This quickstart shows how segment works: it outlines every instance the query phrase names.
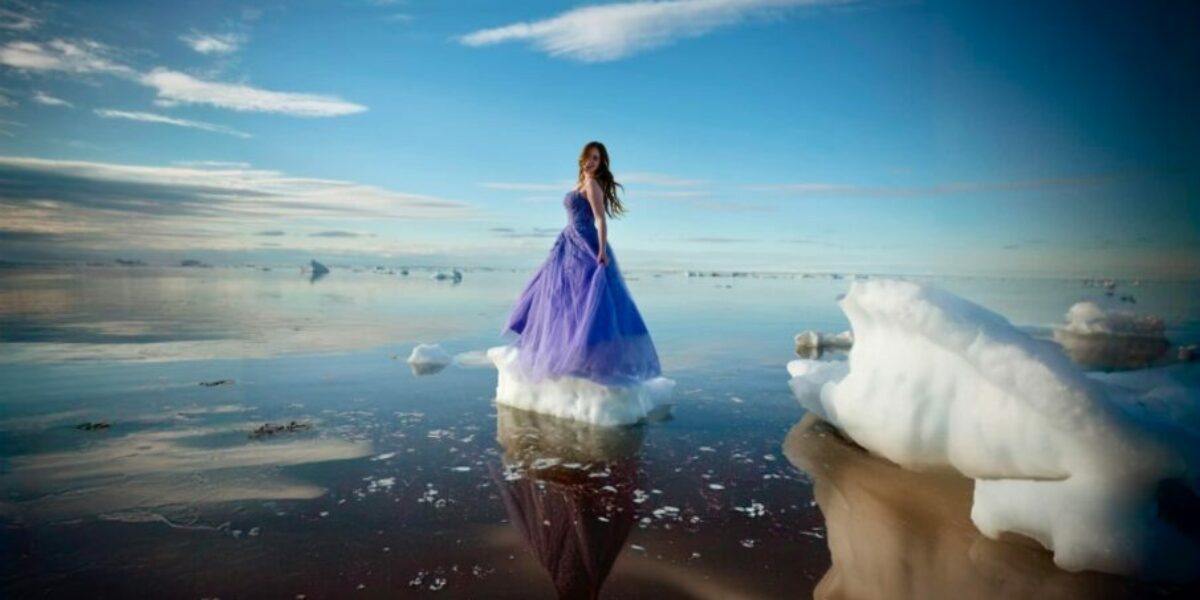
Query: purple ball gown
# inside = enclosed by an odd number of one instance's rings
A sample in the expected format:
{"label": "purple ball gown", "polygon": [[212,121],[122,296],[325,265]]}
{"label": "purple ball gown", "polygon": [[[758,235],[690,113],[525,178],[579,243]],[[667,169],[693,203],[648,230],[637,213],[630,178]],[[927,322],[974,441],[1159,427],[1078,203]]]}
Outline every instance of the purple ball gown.
{"label": "purple ball gown", "polygon": [[516,336],[512,344],[518,349],[518,366],[530,381],[569,376],[586,378],[605,385],[629,385],[661,375],[658,356],[650,335],[619,270],[617,258],[611,244],[606,246],[607,266],[596,261],[599,249],[598,235],[590,205],[582,191],[572,190],[562,201],[567,212],[567,225],[558,236],[548,256],[531,278],[520,295],[502,332],[506,336]]}

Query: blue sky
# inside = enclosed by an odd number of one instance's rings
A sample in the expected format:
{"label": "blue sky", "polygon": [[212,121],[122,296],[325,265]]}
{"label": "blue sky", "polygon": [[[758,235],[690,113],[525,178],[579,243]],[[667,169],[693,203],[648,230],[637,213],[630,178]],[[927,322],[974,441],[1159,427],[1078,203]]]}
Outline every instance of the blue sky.
{"label": "blue sky", "polygon": [[683,0],[664,2],[339,1],[321,2],[6,2],[0,17],[0,257],[23,260],[137,257],[156,262],[195,256],[215,262],[297,263],[311,256],[331,262],[536,267],[565,221],[561,200],[573,183],[577,152],[591,138],[606,143],[631,212],[611,225],[610,240],[625,267],[1031,275],[1200,276],[1200,84],[1200,43],[1193,34],[1200,12],[1193,3],[845,2],[777,0]]}

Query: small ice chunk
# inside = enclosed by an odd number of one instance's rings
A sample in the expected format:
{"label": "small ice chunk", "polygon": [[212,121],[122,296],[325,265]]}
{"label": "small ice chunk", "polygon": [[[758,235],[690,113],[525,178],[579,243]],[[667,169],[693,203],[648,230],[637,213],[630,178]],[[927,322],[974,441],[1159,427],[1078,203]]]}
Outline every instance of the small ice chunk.
{"label": "small ice chunk", "polygon": [[427,375],[439,372],[452,362],[451,356],[438,344],[426,344],[422,343],[415,346],[408,357],[407,361],[415,375]]}
{"label": "small ice chunk", "polygon": [[1066,314],[1067,324],[1054,330],[1054,339],[1077,364],[1089,369],[1120,369],[1137,368],[1149,366],[1165,356],[1170,345],[1164,334],[1165,326],[1162,319],[1153,315],[1141,314],[1122,308],[1105,308],[1095,302],[1087,301],[1073,304]]}

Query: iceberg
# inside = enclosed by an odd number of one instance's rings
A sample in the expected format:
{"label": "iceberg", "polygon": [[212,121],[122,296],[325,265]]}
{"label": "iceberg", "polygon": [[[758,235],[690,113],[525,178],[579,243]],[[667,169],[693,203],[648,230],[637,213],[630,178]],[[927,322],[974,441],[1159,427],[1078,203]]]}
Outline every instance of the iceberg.
{"label": "iceberg", "polygon": [[486,354],[498,370],[496,397],[497,404],[560,418],[605,426],[629,425],[647,421],[661,420],[669,416],[671,408],[670,400],[675,384],[673,380],[661,376],[629,385],[603,385],[586,378],[565,376],[535,382],[529,380],[521,371],[517,362],[518,349],[510,345],[490,347]]}
{"label": "iceberg", "polygon": [[415,375],[424,375],[433,374],[441,371],[452,362],[451,356],[437,344],[419,344],[413,348],[407,361]]}
{"label": "iceberg", "polygon": [[1197,576],[1200,546],[1194,515],[1200,504],[1200,439],[1194,422],[1180,421],[1179,416],[1196,415],[1197,390],[1180,384],[1164,387],[1170,373],[1121,378],[1088,376],[1052,342],[1034,339],[1012,326],[1004,317],[940,289],[905,281],[855,281],[839,304],[850,321],[855,341],[846,362],[829,364],[800,358],[788,364],[792,390],[802,405],[868,450],[912,470],[954,470],[974,480],[971,520],[991,540],[1010,533],[1031,538],[1052,552],[1056,566],[1069,571],[1089,570],[1162,579],[1187,579]]}

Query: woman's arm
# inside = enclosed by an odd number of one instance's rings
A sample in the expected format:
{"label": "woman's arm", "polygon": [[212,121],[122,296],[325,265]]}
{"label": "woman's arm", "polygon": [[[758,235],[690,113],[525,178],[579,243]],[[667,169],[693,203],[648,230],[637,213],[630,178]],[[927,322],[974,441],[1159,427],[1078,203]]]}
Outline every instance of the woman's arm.
{"label": "woman's arm", "polygon": [[606,247],[607,245],[607,236],[606,217],[604,207],[604,196],[599,184],[594,180],[590,180],[585,188],[585,194],[591,206],[598,233],[598,251],[597,260],[603,264],[607,263]]}

